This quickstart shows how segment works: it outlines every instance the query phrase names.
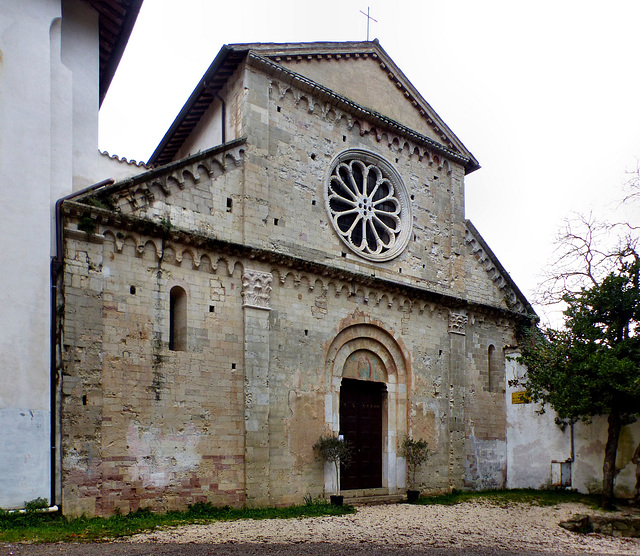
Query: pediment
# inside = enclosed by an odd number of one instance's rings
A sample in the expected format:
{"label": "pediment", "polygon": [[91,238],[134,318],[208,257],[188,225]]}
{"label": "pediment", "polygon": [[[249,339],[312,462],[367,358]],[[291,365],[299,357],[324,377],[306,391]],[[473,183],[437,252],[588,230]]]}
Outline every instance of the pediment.
{"label": "pediment", "polygon": [[251,49],[259,55],[272,61],[345,97],[366,108],[391,119],[457,152],[467,154],[466,148],[446,125],[377,42],[378,41],[359,43],[315,43],[294,45],[269,45]]}

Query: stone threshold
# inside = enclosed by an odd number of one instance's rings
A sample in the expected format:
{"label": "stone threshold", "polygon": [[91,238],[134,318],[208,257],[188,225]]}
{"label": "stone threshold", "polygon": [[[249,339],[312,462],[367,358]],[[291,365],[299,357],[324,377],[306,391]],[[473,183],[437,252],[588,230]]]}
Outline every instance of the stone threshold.
{"label": "stone threshold", "polygon": [[346,490],[340,491],[344,498],[344,503],[351,505],[371,505],[396,504],[406,500],[406,493],[390,493],[388,488],[372,488],[370,489],[362,489]]}

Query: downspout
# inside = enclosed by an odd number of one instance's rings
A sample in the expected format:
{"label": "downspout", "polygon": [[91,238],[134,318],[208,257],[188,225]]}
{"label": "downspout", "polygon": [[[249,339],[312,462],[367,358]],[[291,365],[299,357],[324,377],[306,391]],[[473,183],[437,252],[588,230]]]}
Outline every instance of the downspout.
{"label": "downspout", "polygon": [[574,423],[573,420],[570,424],[570,457],[568,461],[572,464],[570,465],[571,473],[571,488],[575,487],[574,486],[574,475],[575,471],[574,467],[575,457],[574,431]]}
{"label": "downspout", "polygon": [[209,92],[214,98],[219,100],[221,104],[221,112],[222,110],[221,119],[221,144],[224,144],[226,141],[226,104],[224,99],[219,94],[219,92],[212,87],[210,87],[208,83],[204,81],[204,86],[205,90]]}
{"label": "downspout", "polygon": [[568,461],[574,462],[575,460],[575,455],[574,434],[574,422],[570,422],[570,460]]}
{"label": "downspout", "polygon": [[221,117],[222,122],[221,123],[221,142],[223,145],[226,141],[226,105],[224,99],[216,92],[215,96],[221,103],[222,116]]}
{"label": "downspout", "polygon": [[59,414],[57,406],[58,380],[57,374],[58,318],[57,298],[58,292],[58,280],[63,268],[63,237],[61,209],[63,202],[114,183],[114,179],[108,179],[63,197],[56,201],[55,208],[55,254],[51,257],[50,276],[50,293],[51,299],[50,316],[51,320],[50,327],[50,452],[50,472],[51,490],[50,499],[51,509],[59,503],[56,492],[57,480],[56,476],[57,466],[57,435],[58,431],[57,420]]}

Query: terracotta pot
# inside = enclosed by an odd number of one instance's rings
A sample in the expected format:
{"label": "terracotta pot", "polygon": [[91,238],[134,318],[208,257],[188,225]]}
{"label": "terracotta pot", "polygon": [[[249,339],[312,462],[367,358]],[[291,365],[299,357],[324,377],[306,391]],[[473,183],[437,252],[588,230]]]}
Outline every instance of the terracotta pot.
{"label": "terracotta pot", "polygon": [[343,505],[344,497],[341,495],[330,495],[330,501],[332,505],[341,506]]}
{"label": "terracotta pot", "polygon": [[414,490],[408,490],[407,493],[407,501],[409,502],[413,502],[417,501],[420,495],[420,491]]}

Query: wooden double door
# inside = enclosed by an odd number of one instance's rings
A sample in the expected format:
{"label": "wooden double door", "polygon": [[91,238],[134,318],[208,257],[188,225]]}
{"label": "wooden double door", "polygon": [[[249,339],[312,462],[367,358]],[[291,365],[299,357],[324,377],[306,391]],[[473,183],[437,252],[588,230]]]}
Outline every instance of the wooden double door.
{"label": "wooden double door", "polygon": [[350,466],[341,468],[341,490],[376,488],[382,487],[383,437],[383,407],[387,389],[383,383],[342,378],[340,394],[340,432],[346,441],[350,442],[353,448],[353,456]]}

